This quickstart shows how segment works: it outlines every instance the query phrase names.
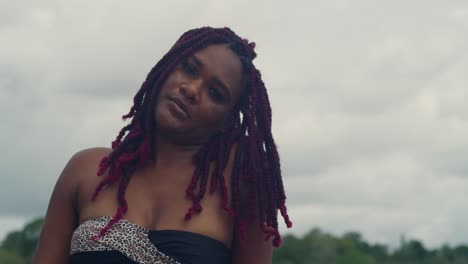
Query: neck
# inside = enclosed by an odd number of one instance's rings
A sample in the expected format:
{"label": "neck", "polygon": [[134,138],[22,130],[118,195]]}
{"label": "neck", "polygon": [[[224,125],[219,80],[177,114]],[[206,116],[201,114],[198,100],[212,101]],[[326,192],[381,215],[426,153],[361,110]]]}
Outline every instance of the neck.
{"label": "neck", "polygon": [[199,150],[202,144],[184,144],[179,142],[175,142],[170,140],[163,136],[157,135],[155,141],[157,146],[153,146],[155,150],[155,159],[153,165],[156,167],[167,167],[178,166],[193,165],[193,159],[195,155]]}

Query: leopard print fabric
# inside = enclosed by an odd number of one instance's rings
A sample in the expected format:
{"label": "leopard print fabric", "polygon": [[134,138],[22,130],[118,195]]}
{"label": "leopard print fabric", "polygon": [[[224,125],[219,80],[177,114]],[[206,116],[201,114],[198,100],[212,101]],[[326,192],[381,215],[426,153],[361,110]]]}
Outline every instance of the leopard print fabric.
{"label": "leopard print fabric", "polygon": [[71,243],[70,255],[81,252],[98,251],[118,251],[130,259],[138,263],[144,264],[148,263],[157,264],[180,264],[179,262],[165,255],[156,248],[151,242],[148,237],[149,230],[123,219],[120,220],[111,227],[104,236],[94,241],[92,237],[96,236],[100,231],[111,219],[111,217],[101,217],[86,221],[79,226],[73,233]]}

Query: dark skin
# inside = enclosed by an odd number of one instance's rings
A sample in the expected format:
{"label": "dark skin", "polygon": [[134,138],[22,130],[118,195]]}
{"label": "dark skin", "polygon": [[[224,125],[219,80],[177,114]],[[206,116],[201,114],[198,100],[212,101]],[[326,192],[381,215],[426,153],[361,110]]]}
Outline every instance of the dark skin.
{"label": "dark skin", "polygon": [[[124,218],[145,228],[157,230],[182,230],[201,234],[216,239],[232,249],[233,263],[271,263],[272,248],[271,241],[264,241],[258,221],[247,227],[247,238],[242,247],[234,229],[233,220],[221,207],[221,198],[218,192],[214,193],[207,192],[201,203],[203,210],[200,214],[195,214],[189,222],[182,219],[192,203],[185,195],[185,189],[190,182],[195,167],[193,156],[212,135],[225,127],[228,119],[243,93],[243,75],[241,62],[235,53],[225,45],[212,45],[197,52],[177,65],[165,82],[158,97],[154,111],[158,132],[156,136],[157,146],[155,160],[137,170],[132,176],[127,188],[125,196],[128,204],[128,210]],[[93,203],[90,199],[101,178],[95,176],[100,160],[112,150],[104,148],[95,148],[82,151],[74,155],[67,164],[58,180],[51,198],[33,263],[68,263],[71,235],[78,225],[84,221],[102,216],[113,216],[119,206],[116,199],[117,184],[104,188]],[[224,173],[229,197],[230,193],[231,172],[233,164],[233,149]]]}

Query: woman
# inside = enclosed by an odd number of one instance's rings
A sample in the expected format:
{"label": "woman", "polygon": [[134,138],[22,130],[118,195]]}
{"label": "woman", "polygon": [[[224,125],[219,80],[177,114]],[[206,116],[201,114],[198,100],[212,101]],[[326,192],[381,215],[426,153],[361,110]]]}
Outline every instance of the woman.
{"label": "woman", "polygon": [[292,225],[288,218],[277,150],[271,134],[271,110],[266,90],[259,72],[251,62],[256,57],[255,44],[240,38],[228,28],[203,27],[186,32],[152,70],[134,98],[134,104],[124,119],[131,118],[131,122],[120,131],[111,149],[97,148],[84,150],[74,155],[64,169],[53,192],[34,259],[35,263],[271,263],[272,246],[280,246],[281,240],[278,232],[277,211],[281,213],[288,227]]}

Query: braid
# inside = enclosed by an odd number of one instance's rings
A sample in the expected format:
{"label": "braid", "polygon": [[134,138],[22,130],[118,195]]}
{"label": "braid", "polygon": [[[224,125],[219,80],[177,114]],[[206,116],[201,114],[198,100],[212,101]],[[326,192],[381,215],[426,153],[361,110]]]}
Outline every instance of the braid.
{"label": "braid", "polygon": [[[123,119],[132,118],[130,124],[123,127],[112,144],[112,152],[101,160],[97,174],[101,176],[107,171],[106,175],[97,186],[92,198],[94,200],[104,186],[118,182],[118,190],[117,199],[119,206],[113,218],[94,239],[104,235],[111,226],[122,218],[128,208],[125,198],[125,191],[132,175],[145,161],[156,158],[153,146],[157,146],[153,135],[157,132],[153,114],[154,105],[164,82],[177,64],[184,58],[212,44],[226,44],[239,57],[244,71],[245,91],[234,109],[227,128],[224,132],[213,136],[211,140],[201,147],[195,156],[196,166],[190,182],[185,191],[192,204],[184,218],[189,221],[193,215],[202,211],[200,203],[208,189],[211,193],[218,191],[221,197],[221,207],[234,218],[236,229],[241,239],[245,239],[247,225],[257,219],[267,239],[273,236],[273,246],[280,246],[281,239],[278,229],[277,211],[278,208],[288,227],[292,225],[286,210],[285,202],[286,198],[281,177],[280,162],[276,146],[271,133],[271,109],[266,89],[259,72],[252,63],[256,56],[254,49],[255,44],[241,38],[228,28],[219,28],[203,27],[185,32],[155,66],[150,71],[133,100],[133,105]],[[223,173],[230,157],[230,152],[235,147],[231,181],[231,201],[229,202],[228,191]],[[214,169],[210,171],[210,167],[214,162]]]}

